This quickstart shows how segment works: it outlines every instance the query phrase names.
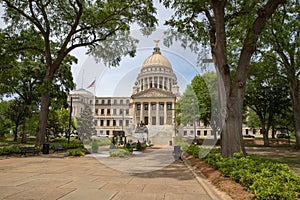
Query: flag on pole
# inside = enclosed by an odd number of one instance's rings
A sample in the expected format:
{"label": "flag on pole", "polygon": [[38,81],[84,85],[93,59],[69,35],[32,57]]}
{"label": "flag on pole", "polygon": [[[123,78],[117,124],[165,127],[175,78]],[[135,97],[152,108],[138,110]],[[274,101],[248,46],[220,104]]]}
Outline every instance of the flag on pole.
{"label": "flag on pole", "polygon": [[88,88],[95,87],[95,80],[87,87]]}

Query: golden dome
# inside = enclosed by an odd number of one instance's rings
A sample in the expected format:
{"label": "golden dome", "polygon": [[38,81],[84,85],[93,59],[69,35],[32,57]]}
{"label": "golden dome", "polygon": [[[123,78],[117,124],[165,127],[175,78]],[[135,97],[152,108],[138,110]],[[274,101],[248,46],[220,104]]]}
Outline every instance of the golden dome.
{"label": "golden dome", "polygon": [[162,55],[161,56],[160,47],[159,49],[158,44],[159,40],[155,40],[156,44],[155,48],[154,46],[154,50],[153,54],[146,59],[143,64],[143,67],[152,66],[163,66],[167,67],[172,68],[171,64],[167,58]]}

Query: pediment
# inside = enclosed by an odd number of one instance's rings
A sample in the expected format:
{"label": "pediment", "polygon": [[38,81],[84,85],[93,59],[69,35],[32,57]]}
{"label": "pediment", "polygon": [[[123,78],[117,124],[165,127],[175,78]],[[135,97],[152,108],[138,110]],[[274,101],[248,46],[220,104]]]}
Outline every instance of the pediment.
{"label": "pediment", "polygon": [[172,98],[177,97],[174,94],[169,91],[165,91],[160,89],[155,88],[152,88],[145,90],[131,96],[133,97],[130,98],[167,98],[174,97]]}

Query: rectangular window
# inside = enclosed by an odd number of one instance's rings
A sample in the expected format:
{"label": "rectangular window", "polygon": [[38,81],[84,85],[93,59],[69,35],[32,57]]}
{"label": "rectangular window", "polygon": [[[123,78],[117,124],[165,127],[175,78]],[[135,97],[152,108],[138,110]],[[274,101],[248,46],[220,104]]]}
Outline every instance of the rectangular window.
{"label": "rectangular window", "polygon": [[207,130],[204,130],[204,136],[207,136]]}
{"label": "rectangular window", "polygon": [[129,109],[126,109],[126,115],[129,115]]}
{"label": "rectangular window", "polygon": [[152,110],[156,110],[156,104],[152,104],[151,107],[152,105]]}
{"label": "rectangular window", "polygon": [[104,109],[101,109],[101,115],[104,115]]}
{"label": "rectangular window", "polygon": [[109,99],[107,103],[107,104],[111,104],[111,100]]}
{"label": "rectangular window", "polygon": [[148,110],[148,104],[144,104],[145,111],[146,110]]}
{"label": "rectangular window", "polygon": [[152,117],[152,125],[156,125],[156,117]]}
{"label": "rectangular window", "polygon": [[168,110],[172,110],[172,104],[167,104],[167,108]]}
{"label": "rectangular window", "polygon": [[99,102],[97,99],[95,103],[98,104]]}
{"label": "rectangular window", "polygon": [[160,125],[164,125],[164,117],[162,116],[160,116]]}
{"label": "rectangular window", "polygon": [[126,126],[129,126],[129,120],[126,120]]}
{"label": "rectangular window", "polygon": [[106,126],[110,126],[110,120],[107,120]]}
{"label": "rectangular window", "polygon": [[121,98],[120,103],[121,104],[123,104],[123,100]]}
{"label": "rectangular window", "polygon": [[137,104],[137,110],[141,110],[141,104]]}
{"label": "rectangular window", "polygon": [[117,109],[113,109],[113,115],[116,115],[117,113]]}
{"label": "rectangular window", "polygon": [[164,110],[164,104],[159,104],[159,110]]}
{"label": "rectangular window", "polygon": [[184,134],[185,137],[187,135],[187,131],[185,129]]}
{"label": "rectangular window", "polygon": [[120,109],[120,112],[119,112],[121,116],[123,113],[123,109]]}
{"label": "rectangular window", "polygon": [[197,130],[197,135],[200,136],[201,135],[201,131],[199,130]]}
{"label": "rectangular window", "polygon": [[98,109],[95,109],[95,114],[98,115]]}
{"label": "rectangular window", "polygon": [[117,99],[114,99],[114,104],[117,104]]}
{"label": "rectangular window", "polygon": [[127,104],[129,104],[129,100],[127,98],[126,103]]}
{"label": "rectangular window", "polygon": [[105,100],[103,98],[101,101],[101,104],[105,104]]}
{"label": "rectangular window", "polygon": [[110,109],[107,109],[107,114],[110,115]]}
{"label": "rectangular window", "polygon": [[116,126],[116,120],[113,120],[113,126]]}
{"label": "rectangular window", "polygon": [[123,120],[119,120],[119,126],[123,126]]}
{"label": "rectangular window", "polygon": [[104,126],[104,120],[100,120],[100,126]]}

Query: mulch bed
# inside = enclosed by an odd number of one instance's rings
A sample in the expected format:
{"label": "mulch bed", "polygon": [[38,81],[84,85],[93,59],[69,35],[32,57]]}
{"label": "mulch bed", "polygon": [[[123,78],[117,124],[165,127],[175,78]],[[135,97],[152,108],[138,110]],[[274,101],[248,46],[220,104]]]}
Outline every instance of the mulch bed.
{"label": "mulch bed", "polygon": [[215,186],[221,191],[227,193],[232,199],[237,200],[251,200],[251,197],[253,197],[253,194],[249,193],[246,188],[232,180],[231,178],[224,177],[220,171],[214,169],[208,165],[208,164],[201,160],[190,155],[185,152],[184,151],[183,156],[187,161],[188,161],[191,166],[202,174]]}

